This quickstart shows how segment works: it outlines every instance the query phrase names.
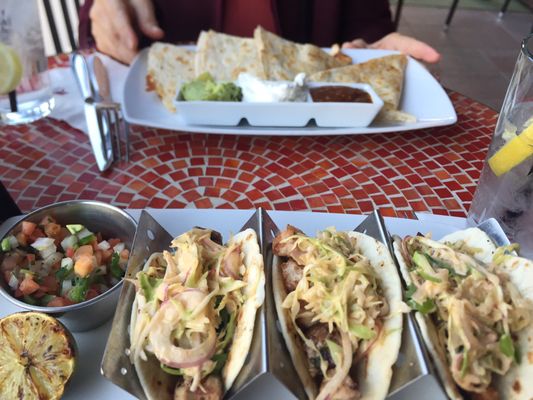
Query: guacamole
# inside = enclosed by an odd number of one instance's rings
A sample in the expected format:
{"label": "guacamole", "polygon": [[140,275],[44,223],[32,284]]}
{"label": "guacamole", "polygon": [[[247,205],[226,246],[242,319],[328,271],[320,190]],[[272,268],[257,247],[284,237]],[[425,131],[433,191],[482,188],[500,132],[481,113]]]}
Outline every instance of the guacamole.
{"label": "guacamole", "polygon": [[183,85],[178,96],[178,100],[193,101],[242,101],[242,89],[231,82],[224,82],[216,83],[211,74],[206,72],[202,74],[195,79]]}

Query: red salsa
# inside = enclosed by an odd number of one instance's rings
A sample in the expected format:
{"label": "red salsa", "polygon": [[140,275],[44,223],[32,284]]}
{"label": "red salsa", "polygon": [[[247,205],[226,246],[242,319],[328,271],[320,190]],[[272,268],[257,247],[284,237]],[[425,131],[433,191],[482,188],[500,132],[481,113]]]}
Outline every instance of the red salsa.
{"label": "red salsa", "polygon": [[311,97],[314,102],[349,102],[368,103],[372,103],[371,96],[366,91],[359,89],[346,86],[324,86],[312,88],[310,90]]}

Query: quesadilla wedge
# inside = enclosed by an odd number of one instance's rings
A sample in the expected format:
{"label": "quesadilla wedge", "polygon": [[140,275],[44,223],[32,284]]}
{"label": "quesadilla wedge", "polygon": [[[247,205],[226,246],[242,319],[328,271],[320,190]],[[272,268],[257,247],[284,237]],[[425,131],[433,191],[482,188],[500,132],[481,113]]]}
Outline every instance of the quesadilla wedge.
{"label": "quesadilla wedge", "polygon": [[216,81],[233,81],[237,79],[240,73],[248,73],[262,79],[266,78],[263,67],[260,62],[258,51],[255,41],[251,38],[244,38],[230,35],[209,30],[210,31],[202,31],[197,42],[197,51],[195,61],[195,68],[197,77],[206,72],[211,74]]}
{"label": "quesadilla wedge", "polygon": [[332,56],[318,47],[310,44],[299,44],[282,38],[258,26],[254,32],[254,39],[259,52],[259,57],[265,74],[265,78],[269,80],[283,80],[288,81],[293,80],[298,73],[304,73],[308,75],[321,71],[346,65],[351,64],[351,58],[343,58]]}
{"label": "quesadilla wedge", "polygon": [[492,400],[505,399],[531,399],[533,395],[531,380],[533,373],[533,262],[516,256],[513,245],[497,248],[488,236],[477,228],[471,228],[445,237],[438,242],[423,236],[397,238],[394,245],[402,274],[408,286],[407,296],[410,307],[416,311],[416,319],[425,342],[447,394],[452,399]]}
{"label": "quesadilla wedge", "polygon": [[130,330],[130,359],[134,365],[142,387],[148,400],[221,399],[223,395],[232,385],[242,367],[251,344],[257,309],[263,304],[265,279],[262,259],[255,231],[248,229],[235,235],[224,247],[209,229],[195,228],[173,239],[171,245],[176,251],[153,254],[134,280],[137,289],[132,311]]}
{"label": "quesadilla wedge", "polygon": [[276,256],[273,269],[273,288],[275,304],[283,335],[295,368],[310,399],[385,399],[392,376],[392,367],[398,356],[401,340],[403,304],[399,274],[386,247],[369,236],[354,232],[338,232],[331,228],[318,233],[316,238],[309,237],[290,225],[273,240],[273,251]]}
{"label": "quesadilla wedge", "polygon": [[357,83],[365,83],[371,85],[378,95],[385,102],[384,107],[377,118],[385,122],[411,122],[416,121],[414,117],[408,114],[398,110],[400,103],[403,86],[405,69],[408,61],[408,57],[400,53],[373,59],[362,63],[322,71],[312,74],[309,78],[310,81],[321,82],[344,83],[354,82]]}
{"label": "quesadilla wedge", "polygon": [[176,97],[177,90],[183,83],[191,80],[195,78],[194,64],[195,52],[182,47],[160,42],[157,42],[151,45],[148,54],[148,69],[146,79],[146,85],[147,91],[155,91],[161,100],[164,106],[171,112],[177,112],[173,102]]}

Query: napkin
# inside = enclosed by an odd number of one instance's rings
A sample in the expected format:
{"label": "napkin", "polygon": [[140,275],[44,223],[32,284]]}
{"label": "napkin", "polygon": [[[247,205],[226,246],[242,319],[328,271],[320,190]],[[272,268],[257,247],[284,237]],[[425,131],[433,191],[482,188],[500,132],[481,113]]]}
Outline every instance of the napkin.
{"label": "napkin", "polygon": [[[50,115],[52,117],[56,119],[65,121],[72,126],[86,133],[88,132],[84,113],[84,103],[73,73],[70,68],[54,68],[49,71],[49,77],[54,95],[55,102],[55,106]],[[112,100],[122,104],[123,96],[123,89],[129,67],[119,63],[107,56],[100,53],[96,53],[103,63],[107,70],[109,77]],[[89,55],[87,58],[91,71],[94,55]],[[96,87],[94,80],[92,84]]]}

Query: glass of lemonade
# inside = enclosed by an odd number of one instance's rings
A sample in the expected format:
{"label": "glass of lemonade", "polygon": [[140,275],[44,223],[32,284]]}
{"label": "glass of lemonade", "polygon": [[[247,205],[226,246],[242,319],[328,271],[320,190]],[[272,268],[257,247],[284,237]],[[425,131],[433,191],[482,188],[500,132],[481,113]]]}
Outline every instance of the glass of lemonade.
{"label": "glass of lemonade", "polygon": [[14,124],[31,122],[49,114],[54,106],[52,91],[47,72],[47,59],[45,55],[37,0],[24,1],[16,0],[0,0],[0,124]]}
{"label": "glass of lemonade", "polygon": [[492,217],[498,220],[511,241],[520,244],[520,255],[533,257],[533,33],[523,40],[512,78],[506,94],[486,160],[468,217],[471,224],[475,224]]}

